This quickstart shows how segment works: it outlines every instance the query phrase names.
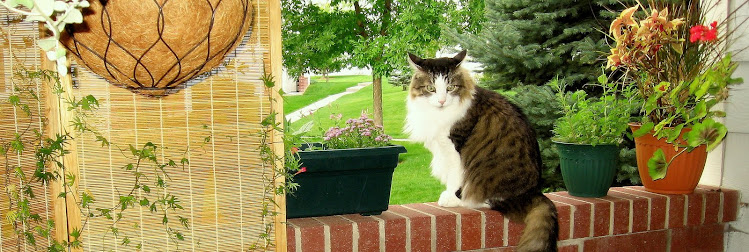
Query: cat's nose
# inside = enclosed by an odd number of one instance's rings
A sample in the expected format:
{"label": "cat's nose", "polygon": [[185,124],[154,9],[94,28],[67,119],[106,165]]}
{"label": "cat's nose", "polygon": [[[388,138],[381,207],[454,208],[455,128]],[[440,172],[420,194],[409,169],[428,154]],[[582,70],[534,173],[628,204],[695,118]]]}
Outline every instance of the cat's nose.
{"label": "cat's nose", "polygon": [[445,100],[440,100],[438,101],[441,105],[445,105],[443,104],[447,101]]}

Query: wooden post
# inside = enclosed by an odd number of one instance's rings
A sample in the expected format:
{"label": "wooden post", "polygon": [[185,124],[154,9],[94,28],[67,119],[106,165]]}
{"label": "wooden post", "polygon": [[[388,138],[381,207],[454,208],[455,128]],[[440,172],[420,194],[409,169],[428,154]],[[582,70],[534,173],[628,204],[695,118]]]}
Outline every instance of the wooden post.
{"label": "wooden post", "polygon": [[[271,105],[276,113],[276,122],[284,123],[283,105],[283,101],[279,91],[281,87],[283,74],[282,59],[281,12],[281,5],[280,0],[269,0],[269,35],[271,72],[274,78],[276,84],[271,94],[275,101]],[[277,252],[287,252],[286,215],[286,200],[285,195],[275,195],[276,208],[276,212],[281,213],[276,216],[274,221],[276,250]],[[282,132],[273,131],[272,140],[274,153],[284,156],[283,133]],[[276,179],[276,185],[286,182],[283,176]],[[283,160],[281,160],[278,167],[283,167]]]}
{"label": "wooden post", "polygon": [[[78,186],[80,178],[78,164],[77,141],[73,138],[66,140],[65,148],[69,153],[63,156],[61,161],[63,168],[53,164],[48,167],[53,173],[58,172],[61,177],[51,182],[50,187],[53,205],[55,228],[55,238],[58,242],[75,240],[69,234],[76,229],[80,231],[81,227],[81,221],[80,210],[74,196],[78,194]],[[44,93],[45,115],[47,119],[46,130],[47,137],[54,138],[58,135],[64,135],[69,132],[74,132],[68,127],[74,116],[75,111],[69,111],[64,97],[72,97],[72,82],[71,75],[69,74],[64,77],[60,76],[60,84],[62,93],[58,94],[54,91],[57,84],[54,80],[44,82]],[[42,67],[46,70],[56,71],[56,63],[47,59],[45,52],[41,51]],[[70,190],[64,186],[66,174],[75,176],[75,180],[73,185]],[[40,29],[42,35],[44,35],[44,26],[40,24]],[[65,198],[57,197],[62,193],[67,193]],[[74,248],[70,251],[82,251],[81,247],[77,249]]]}

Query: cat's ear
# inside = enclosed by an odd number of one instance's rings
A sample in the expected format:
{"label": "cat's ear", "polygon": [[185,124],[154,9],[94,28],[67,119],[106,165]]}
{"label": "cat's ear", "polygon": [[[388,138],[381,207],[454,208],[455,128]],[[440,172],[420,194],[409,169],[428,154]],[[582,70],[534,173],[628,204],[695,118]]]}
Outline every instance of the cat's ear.
{"label": "cat's ear", "polygon": [[408,53],[408,62],[411,67],[415,70],[423,70],[423,68],[421,66],[424,60],[421,58],[411,53]]}
{"label": "cat's ear", "polygon": [[467,52],[467,50],[463,49],[465,50],[463,50],[453,57],[454,61],[457,62],[456,65],[456,67],[461,65],[466,56]]}

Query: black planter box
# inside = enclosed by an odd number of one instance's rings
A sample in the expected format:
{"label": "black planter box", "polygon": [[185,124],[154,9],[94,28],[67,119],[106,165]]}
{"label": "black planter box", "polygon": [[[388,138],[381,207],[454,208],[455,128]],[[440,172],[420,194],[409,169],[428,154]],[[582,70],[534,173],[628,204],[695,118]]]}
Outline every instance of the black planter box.
{"label": "black planter box", "polygon": [[384,147],[352,149],[320,150],[306,150],[308,146],[304,146],[298,153],[302,163],[301,167],[306,167],[306,171],[295,176],[293,181],[299,184],[299,188],[287,196],[287,218],[293,218],[358,213],[365,215],[376,215],[388,209],[393,172],[398,163],[398,157],[400,153],[406,153],[404,146],[393,145]]}

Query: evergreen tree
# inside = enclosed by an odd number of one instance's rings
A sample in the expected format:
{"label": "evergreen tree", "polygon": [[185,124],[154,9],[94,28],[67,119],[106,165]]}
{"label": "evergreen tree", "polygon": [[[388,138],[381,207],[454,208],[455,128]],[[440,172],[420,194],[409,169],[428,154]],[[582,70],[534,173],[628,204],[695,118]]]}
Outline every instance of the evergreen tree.
{"label": "evergreen tree", "polygon": [[618,11],[624,7],[616,0],[549,0],[545,1],[527,0],[486,0],[485,21],[481,31],[477,34],[451,32],[452,37],[477,61],[483,64],[485,77],[483,81],[485,85],[496,89],[524,85],[542,85],[556,76],[571,84],[571,88],[580,88],[586,83],[592,82],[601,72],[601,65],[604,59],[603,53],[608,51],[606,31],[616,14],[610,10]]}

